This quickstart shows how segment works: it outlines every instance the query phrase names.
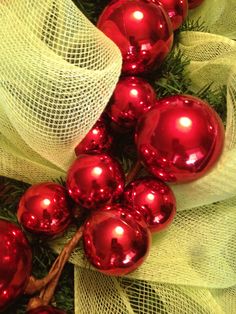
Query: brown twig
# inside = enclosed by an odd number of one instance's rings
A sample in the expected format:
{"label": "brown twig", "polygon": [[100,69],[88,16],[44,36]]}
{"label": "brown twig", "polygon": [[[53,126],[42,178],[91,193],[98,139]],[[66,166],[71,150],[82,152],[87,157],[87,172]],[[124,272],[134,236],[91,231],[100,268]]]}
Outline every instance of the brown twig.
{"label": "brown twig", "polygon": [[44,278],[40,279],[36,279],[34,276],[30,276],[29,280],[24,292],[25,294],[32,295],[39,291],[44,287],[56,276],[57,272],[57,270],[55,270],[52,272],[47,274]]}
{"label": "brown twig", "polygon": [[33,294],[34,293],[40,291],[39,297],[34,297],[30,299],[27,309],[28,311],[42,305],[48,305],[52,299],[61,274],[66,263],[69,259],[72,252],[78,244],[78,243],[82,236],[83,231],[83,227],[80,227],[76,232],[72,238],[64,247],[59,255],[54,262],[47,276],[42,279],[38,280],[31,276],[29,283],[25,289],[25,293]]}

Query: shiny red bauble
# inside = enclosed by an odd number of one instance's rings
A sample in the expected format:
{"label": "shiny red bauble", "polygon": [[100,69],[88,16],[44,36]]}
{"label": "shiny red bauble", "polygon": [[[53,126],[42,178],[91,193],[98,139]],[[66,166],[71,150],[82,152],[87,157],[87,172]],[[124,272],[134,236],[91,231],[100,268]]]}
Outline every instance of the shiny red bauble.
{"label": "shiny red bauble", "polygon": [[178,183],[191,181],[200,178],[214,166],[219,158],[223,149],[224,137],[224,128],[221,120],[215,111],[207,103],[200,99],[189,95],[178,95],[167,97],[157,102],[156,106],[149,110],[138,122],[136,133],[136,143],[139,155],[142,161],[149,171],[155,176],[165,181]]}
{"label": "shiny red bauble", "polygon": [[71,197],[81,206],[90,209],[96,209],[110,201],[116,200],[120,196],[123,191],[124,185],[124,173],[119,163],[113,158],[107,154],[103,153],[101,154],[82,154],[77,158],[69,169],[66,182],[68,191]]}
{"label": "shiny red bauble", "polygon": [[168,14],[172,23],[173,30],[175,30],[179,28],[183,23],[187,16],[188,12],[188,0],[149,0],[149,1],[158,5],[162,5]]}
{"label": "shiny red bauble", "polygon": [[19,223],[23,226],[25,230],[39,236],[54,237],[61,234],[67,228],[71,221],[72,216],[70,210],[70,204],[66,190],[64,187],[58,184],[49,182],[45,182],[31,186],[22,196],[18,208],[17,215]]}
{"label": "shiny red bauble", "polygon": [[144,79],[132,76],[128,76],[120,79],[115,89],[112,97],[106,110],[111,120],[120,126],[125,128],[130,129],[134,128],[139,117],[144,113],[150,109],[155,104],[156,96],[155,92],[150,84]]}
{"label": "shiny red bauble", "polygon": [[143,216],[146,223],[151,232],[158,232],[167,228],[173,220],[176,212],[176,202],[174,194],[171,190],[165,183],[154,178],[147,177],[132,181],[124,190],[124,202],[125,206],[129,207],[132,212],[137,211]]}
{"label": "shiny red bauble", "polygon": [[67,313],[61,310],[56,308],[49,305],[46,306],[41,306],[31,310],[27,311],[27,314],[65,314]]}
{"label": "shiny red bauble", "polygon": [[122,72],[129,75],[148,72],[159,66],[170,51],[173,43],[173,33],[170,19],[164,9],[160,6],[140,0],[133,0],[129,1],[125,0],[112,1],[105,9],[100,16],[97,27],[102,31],[120,48],[123,59],[123,63]]}
{"label": "shiny red bauble", "polygon": [[80,143],[76,146],[75,151],[76,156],[77,156],[84,153],[92,153],[90,152],[100,153],[108,151],[111,149],[112,142],[112,138],[109,134],[109,132],[104,120],[103,119],[99,119],[88,133]]}
{"label": "shiny red bauble", "polygon": [[108,206],[99,211],[93,212],[84,225],[83,240],[85,254],[91,264],[100,271],[108,275],[121,276],[133,271],[142,264],[148,254],[151,240],[150,233],[141,216],[137,217],[128,212],[126,208],[120,205],[114,205],[112,206]]}
{"label": "shiny red bauble", "polygon": [[189,9],[193,9],[197,7],[202,4],[204,0],[188,0]]}
{"label": "shiny red bauble", "polygon": [[18,226],[8,221],[0,219],[0,224],[0,311],[4,310],[7,306],[13,302],[18,296],[22,295],[27,284],[29,277],[31,273],[32,261],[32,256],[31,249],[28,242],[26,238]]}

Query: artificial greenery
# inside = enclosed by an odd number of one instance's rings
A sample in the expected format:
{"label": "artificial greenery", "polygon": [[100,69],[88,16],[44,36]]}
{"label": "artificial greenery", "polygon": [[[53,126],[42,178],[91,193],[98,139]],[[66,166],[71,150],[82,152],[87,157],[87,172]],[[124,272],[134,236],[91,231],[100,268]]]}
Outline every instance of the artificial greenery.
{"label": "artificial greenery", "polygon": [[[186,67],[189,63],[188,59],[182,55],[182,53],[173,48],[173,49],[161,67],[153,73],[149,74],[146,78],[154,87],[159,98],[164,96],[182,93],[195,94],[191,91],[191,82],[186,71]],[[13,222],[17,222],[16,215],[17,206],[20,198],[29,185],[11,179],[0,177],[0,218],[8,219]],[[69,314],[74,313],[74,297],[73,293],[74,289],[73,267],[71,264],[67,264],[62,275],[54,300],[53,305],[65,310]],[[48,271],[55,258],[55,254],[50,249],[45,242],[41,242],[37,239],[33,238],[31,240],[34,258],[33,261],[33,275],[38,278],[42,278]],[[224,86],[218,90],[212,90],[211,84],[198,91],[195,95],[207,100],[212,105],[222,118],[224,122],[226,118],[226,87]],[[126,173],[129,170],[136,156],[131,137],[121,135],[117,142],[116,151]],[[79,9],[95,24],[100,13],[109,1],[107,0],[74,0]],[[187,20],[175,37],[175,45],[178,45],[179,32],[183,31],[207,31],[203,23],[199,21],[195,22]],[[11,314],[21,314],[25,313],[25,307],[28,301],[28,297],[22,297],[11,307],[7,309],[4,313]],[[135,313],[135,305],[133,309]]]}

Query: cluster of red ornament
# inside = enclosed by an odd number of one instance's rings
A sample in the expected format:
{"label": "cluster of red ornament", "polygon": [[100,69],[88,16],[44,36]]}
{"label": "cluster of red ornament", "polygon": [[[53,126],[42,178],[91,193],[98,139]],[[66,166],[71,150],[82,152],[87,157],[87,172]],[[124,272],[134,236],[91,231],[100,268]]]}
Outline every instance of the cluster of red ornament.
{"label": "cluster of red ornament", "polygon": [[[54,183],[44,183],[35,185],[29,188],[21,198],[17,215],[20,223],[28,231],[41,236],[56,236],[67,228],[72,218],[71,202],[67,194],[88,214],[83,230],[84,251],[91,264],[99,270],[109,275],[124,275],[137,268],[143,261],[148,253],[151,240],[150,233],[164,230],[172,221],[176,211],[175,198],[169,186],[162,182],[185,182],[194,180],[202,176],[211,169],[218,159],[222,151],[224,139],[224,131],[222,122],[213,109],[205,102],[198,98],[187,95],[177,95],[154,101],[151,107],[136,120],[135,140],[139,157],[148,171],[153,175],[134,180],[125,186],[125,175],[120,164],[102,144],[108,136],[107,132],[103,132],[96,146],[91,145],[93,141],[92,133],[97,138],[91,130],[83,141],[86,145],[68,170],[66,188]],[[126,86],[128,90],[133,89],[132,84]],[[144,88],[148,87],[144,82]]]}
{"label": "cluster of red ornament", "polygon": [[[87,213],[88,217],[83,226],[83,244],[85,254],[92,265],[105,274],[118,276],[127,274],[141,265],[148,253],[151,242],[151,233],[162,231],[173,221],[176,210],[175,196],[168,185],[164,182],[177,183],[188,182],[200,178],[215,165],[222,151],[224,140],[224,130],[222,122],[214,110],[203,100],[187,95],[177,95],[158,100],[152,87],[146,80],[133,75],[143,74],[159,66],[171,50],[173,39],[173,31],[180,27],[187,15],[188,10],[201,4],[204,0],[129,0],[117,0],[110,3],[99,18],[98,27],[118,45],[123,57],[122,73],[129,76],[121,77],[105,111],[110,120],[110,125],[116,130],[133,131],[138,157],[150,175],[132,181],[125,186],[125,174],[120,164],[112,155],[112,146],[116,141],[110,134],[107,123],[104,118],[100,118],[75,150],[77,158],[68,170],[66,187],[48,182],[35,185],[29,188],[21,198],[17,214],[18,220],[25,230],[42,238],[54,237],[63,233],[72,221],[74,202]],[[0,253],[0,312],[17,297],[23,293],[31,272],[32,255],[29,245],[20,228],[9,222],[0,219],[0,238],[2,243]],[[44,306],[39,308],[30,310],[28,314],[51,313],[64,313],[50,306]]]}
{"label": "cluster of red ornament", "polygon": [[118,46],[122,54],[123,61],[122,74],[129,75],[136,75],[143,74],[159,67],[172,48],[173,40],[173,31],[177,30],[186,19],[188,12],[188,8],[194,8],[201,4],[204,0],[116,0],[110,3],[103,11],[99,18],[97,26],[103,32]]}
{"label": "cluster of red ornament", "polygon": [[156,179],[150,177],[132,181],[125,189],[125,177],[120,164],[110,155],[104,152],[96,153],[90,151],[90,154],[83,154],[79,155],[70,168],[68,172],[66,185],[69,193],[72,199],[83,208],[88,211],[89,216],[84,225],[83,238],[84,248],[85,254],[92,265],[102,272],[112,275],[124,275],[136,269],[143,261],[147,255],[149,250],[151,240],[150,231],[158,231],[164,229],[173,219],[175,212],[175,198],[169,187],[164,183]]}

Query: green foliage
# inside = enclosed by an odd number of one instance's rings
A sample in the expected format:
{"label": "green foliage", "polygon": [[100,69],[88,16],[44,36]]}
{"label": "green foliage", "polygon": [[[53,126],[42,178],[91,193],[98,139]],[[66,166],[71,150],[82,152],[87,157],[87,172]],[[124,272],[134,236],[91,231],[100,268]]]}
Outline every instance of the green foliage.
{"label": "green foliage", "polygon": [[174,48],[167,57],[165,61],[160,68],[153,73],[151,78],[152,84],[155,88],[157,93],[157,97],[160,98],[167,96],[172,95],[183,93],[189,93],[191,82],[186,73],[186,67],[189,63],[189,60],[179,51]]}
{"label": "green foliage", "polygon": [[[159,69],[146,77],[154,87],[157,93],[158,98],[181,93],[193,94],[191,87],[191,82],[186,71],[186,67],[190,61],[180,52],[174,48]],[[16,212],[19,200],[21,196],[28,187],[25,183],[1,177],[0,178],[0,218],[8,219],[13,222],[17,222],[16,216]],[[53,305],[63,309],[69,314],[73,313],[74,300],[73,265],[67,264],[61,278],[54,301]],[[51,250],[46,244],[32,238],[31,240],[34,258],[33,261],[33,274],[38,278],[42,278],[48,271],[55,258],[55,254]],[[224,86],[218,90],[212,90],[211,84],[198,91],[195,95],[208,101],[220,115],[225,122],[226,117],[226,87]],[[116,153],[124,168],[125,172],[129,171],[136,157],[136,153],[132,143],[132,136],[123,135],[117,140]],[[73,0],[79,8],[95,25],[99,15],[103,9],[110,1],[108,0]],[[4,313],[11,314],[21,314],[25,313],[25,307],[28,301],[28,297],[24,297],[19,300],[10,308]],[[195,22],[187,20],[180,31],[207,31],[203,23],[199,20]],[[179,31],[175,36],[175,45],[178,45]],[[59,182],[64,185],[64,181],[59,178]]]}
{"label": "green foliage", "polygon": [[84,14],[84,15],[88,17],[92,23],[96,24],[99,16],[107,4],[111,2],[110,0],[95,0],[91,1],[87,0],[73,0],[73,1],[77,6]]}
{"label": "green foliage", "polygon": [[209,32],[209,30],[206,26],[204,22],[201,18],[199,18],[196,20],[186,19],[186,20],[182,25],[178,32],[187,31],[192,31],[205,32]]}
{"label": "green foliage", "polygon": [[211,88],[212,84],[209,84],[197,92],[196,96],[200,98],[205,99],[216,111],[219,115],[223,121],[224,125],[226,124],[226,116],[227,112],[226,101],[227,89],[226,85],[221,86],[221,88],[217,89],[213,89]]}

